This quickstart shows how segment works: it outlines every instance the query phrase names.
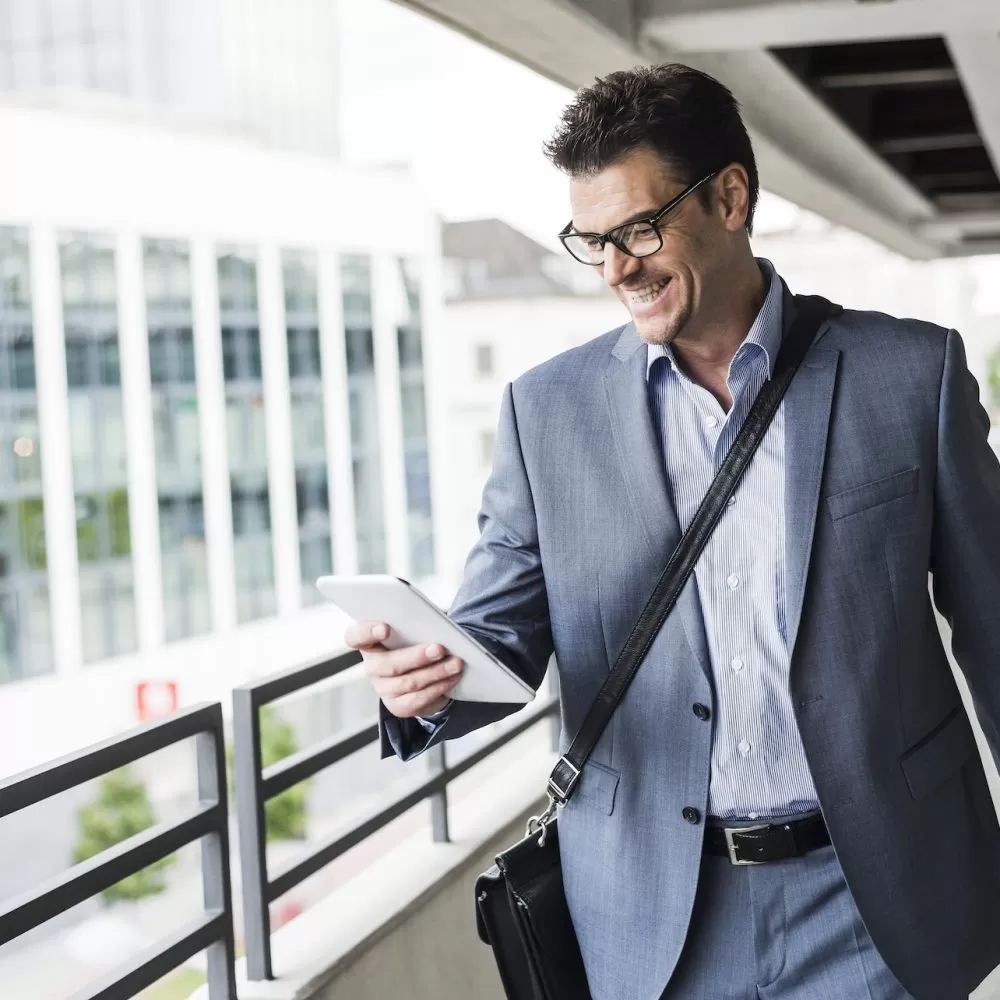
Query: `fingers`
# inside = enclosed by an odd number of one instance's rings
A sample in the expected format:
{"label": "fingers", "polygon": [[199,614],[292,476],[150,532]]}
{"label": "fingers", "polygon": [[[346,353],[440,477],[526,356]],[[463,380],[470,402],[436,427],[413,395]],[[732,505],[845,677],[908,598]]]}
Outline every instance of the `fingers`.
{"label": "fingers", "polygon": [[410,670],[399,674],[377,675],[371,677],[375,690],[382,699],[397,699],[409,695],[417,695],[429,688],[441,687],[446,691],[459,680],[463,664],[457,657],[448,657],[440,662]]}
{"label": "fingers", "polygon": [[[443,707],[451,690],[461,678],[461,662],[456,661],[460,673],[453,675],[446,675],[444,679],[429,680],[427,685],[417,690],[410,691],[397,695],[387,693],[379,696],[389,712],[398,718],[407,718],[432,715]],[[391,685],[403,683],[410,675],[406,675],[402,678],[382,679],[379,684]],[[439,670],[438,666],[426,670]]]}
{"label": "fingers", "polygon": [[433,714],[446,702],[448,694],[461,678],[465,664],[457,657],[449,656],[441,644],[419,645],[390,650],[383,645],[390,635],[390,627],[382,622],[364,621],[351,624],[345,631],[344,641],[351,648],[361,651],[364,659],[364,671],[376,693],[391,714],[401,718]]}
{"label": "fingers", "polygon": [[379,646],[389,637],[390,631],[389,626],[384,623],[372,621],[353,622],[345,631],[344,641],[346,645],[351,648],[360,650]]}
{"label": "fingers", "polygon": [[389,651],[368,653],[365,657],[365,671],[370,679],[393,677],[397,677],[442,661],[446,658],[446,651],[439,643],[426,646],[411,646]]}

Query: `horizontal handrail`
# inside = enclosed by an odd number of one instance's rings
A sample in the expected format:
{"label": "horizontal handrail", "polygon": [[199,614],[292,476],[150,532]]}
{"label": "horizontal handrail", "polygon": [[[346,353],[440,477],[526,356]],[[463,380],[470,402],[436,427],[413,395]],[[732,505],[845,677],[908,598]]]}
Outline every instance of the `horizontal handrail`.
{"label": "horizontal handrail", "polygon": [[9,941],[95,896],[133,874],[174,853],[181,848],[218,828],[218,806],[212,805],[196,809],[183,819],[172,823],[155,825],[47,881],[41,886],[0,904],[0,940]]}
{"label": "horizontal handrail", "polygon": [[233,915],[229,860],[228,813],[222,710],[219,703],[192,707],[0,781],[0,819],[125,766],[189,738],[195,739],[199,804],[174,821],[154,825],[12,899],[0,902],[0,946],[25,934],[193,842],[201,841],[204,912],[200,917],[76,993],[73,1000],[124,1000],[142,991],[198,953],[207,950],[209,1000],[235,1000]]}
{"label": "horizontal handrail", "polygon": [[0,780],[0,819],[92,780],[204,731],[222,732],[221,705],[201,705],[182,710],[162,720],[149,723],[72,753]]}
{"label": "horizontal handrail", "polygon": [[308,664],[290,668],[270,675],[265,678],[238,687],[233,690],[251,693],[255,705],[259,706],[270,703],[297,691],[331,678],[361,663],[362,659],[360,652],[351,650],[334,657],[325,657]]}
{"label": "horizontal handrail", "polygon": [[175,932],[161,939],[98,980],[74,994],[70,1000],[119,1000],[123,997],[132,997],[149,987],[194,956],[208,948],[222,936],[229,918],[221,911],[214,911],[193,920]]}
{"label": "horizontal handrail", "polygon": [[262,773],[262,795],[266,801],[331,765],[336,763],[375,741],[378,733],[377,721],[362,725],[346,736],[333,736],[310,748],[292,755],[266,768]]}
{"label": "horizontal handrail", "polygon": [[272,902],[424,800],[443,790],[454,780],[542,720],[558,711],[558,698],[552,698],[532,710],[493,739],[460,761],[408,788],[405,793],[384,804],[378,804],[356,821],[350,830],[332,836],[302,859],[286,864],[271,877],[268,884],[268,899]]}
{"label": "horizontal handrail", "polygon": [[558,696],[522,711],[512,724],[464,758],[448,766],[442,744],[431,750],[433,772],[387,801],[378,802],[355,819],[349,828],[337,831],[305,855],[281,867],[269,877],[266,861],[266,802],[295,785],[377,741],[379,730],[377,720],[367,720],[348,733],[331,736],[264,769],[261,764],[260,708],[274,701],[338,675],[362,662],[359,653],[351,651],[243,685],[234,690],[234,754],[238,822],[242,864],[247,969],[250,980],[272,979],[269,904],[423,801],[432,801],[432,824],[436,840],[448,840],[446,790],[450,783],[540,721],[559,714]]}
{"label": "horizontal handrail", "polygon": [[453,764],[448,765],[446,772],[450,780],[455,779],[542,720],[557,715],[559,711],[559,696],[554,696],[535,708],[522,710],[524,714],[522,719],[520,712],[515,718],[516,722],[509,725],[495,738]]}

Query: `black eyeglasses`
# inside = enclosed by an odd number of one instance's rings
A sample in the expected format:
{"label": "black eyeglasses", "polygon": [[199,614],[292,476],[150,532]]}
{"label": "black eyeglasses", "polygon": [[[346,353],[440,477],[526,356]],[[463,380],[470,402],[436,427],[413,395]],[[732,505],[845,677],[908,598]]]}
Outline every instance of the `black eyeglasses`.
{"label": "black eyeglasses", "polygon": [[623,224],[603,234],[574,232],[572,221],[558,234],[565,248],[576,260],[589,265],[599,265],[604,262],[605,246],[608,241],[628,256],[640,258],[649,256],[659,251],[663,244],[660,228],[661,220],[675,209],[690,195],[716,176],[719,171],[714,171],[687,187],[651,217]]}

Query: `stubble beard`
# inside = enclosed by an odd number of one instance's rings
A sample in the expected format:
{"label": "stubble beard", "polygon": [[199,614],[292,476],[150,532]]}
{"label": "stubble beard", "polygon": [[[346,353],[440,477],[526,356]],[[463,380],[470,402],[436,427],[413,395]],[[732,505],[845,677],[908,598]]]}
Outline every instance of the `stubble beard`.
{"label": "stubble beard", "polygon": [[635,323],[637,332],[642,340],[648,344],[666,347],[670,345],[688,326],[691,315],[691,308],[689,303],[684,303],[681,308],[663,317],[654,317],[641,324]]}

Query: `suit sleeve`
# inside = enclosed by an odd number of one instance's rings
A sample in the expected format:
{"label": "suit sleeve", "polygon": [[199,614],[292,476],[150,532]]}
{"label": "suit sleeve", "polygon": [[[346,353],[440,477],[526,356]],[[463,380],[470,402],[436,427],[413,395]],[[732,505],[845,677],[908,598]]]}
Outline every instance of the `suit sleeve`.
{"label": "suit sleeve", "polygon": [[[512,385],[507,385],[502,401],[493,469],[485,487],[479,517],[480,537],[466,561],[463,582],[448,615],[537,691],[553,651],[547,599],[540,557],[534,505],[522,452]],[[408,761],[441,740],[459,737],[496,721],[520,709],[523,705],[455,701],[430,729],[415,719],[397,720],[380,704],[380,729],[382,757],[396,755]]]}
{"label": "suit sleeve", "polygon": [[1000,463],[988,442],[989,419],[979,400],[978,385],[968,369],[962,339],[952,330],[947,339],[940,395],[938,423],[938,461],[936,478],[932,562],[933,587],[936,605],[951,626],[953,654],[967,680],[977,715],[995,760],[1000,767],[1000,644]]}

